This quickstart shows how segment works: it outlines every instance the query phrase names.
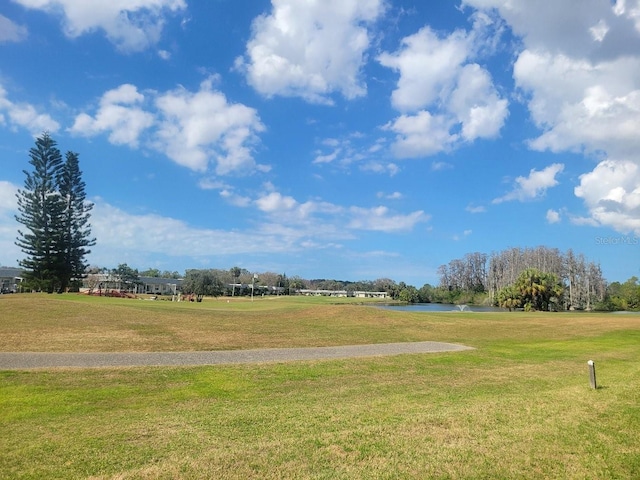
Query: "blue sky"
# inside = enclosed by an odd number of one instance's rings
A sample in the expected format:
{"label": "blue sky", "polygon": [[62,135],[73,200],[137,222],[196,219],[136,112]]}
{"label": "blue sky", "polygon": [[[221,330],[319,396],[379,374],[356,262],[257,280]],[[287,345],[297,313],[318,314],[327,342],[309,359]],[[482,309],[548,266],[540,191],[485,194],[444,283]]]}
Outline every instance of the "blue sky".
{"label": "blue sky", "polygon": [[470,252],[542,245],[578,252],[601,264],[605,277],[612,282],[640,274],[640,0],[468,0],[444,2],[397,0],[197,0],[94,1],[78,0],[13,0],[0,3],[0,264],[14,266],[22,254],[16,246],[15,193],[23,184],[29,149],[40,132],[49,131],[63,151],[78,151],[88,197],[95,205],[90,223],[98,242],[88,259],[91,264],[112,268],[123,262],[140,269],[241,268],[314,278],[369,280],[385,277],[415,285],[437,284],[437,267]]}

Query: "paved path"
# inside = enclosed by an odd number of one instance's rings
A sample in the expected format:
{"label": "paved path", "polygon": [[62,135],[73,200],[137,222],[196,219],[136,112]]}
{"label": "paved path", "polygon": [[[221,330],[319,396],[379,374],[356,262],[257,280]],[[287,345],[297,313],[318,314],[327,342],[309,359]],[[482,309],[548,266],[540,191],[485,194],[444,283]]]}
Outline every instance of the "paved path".
{"label": "paved path", "polygon": [[339,359],[346,358],[432,353],[468,350],[473,348],[461,345],[437,342],[413,342],[348,346],[242,350],[193,352],[152,352],[118,353],[78,353],[0,352],[0,370],[10,370],[63,367],[95,368],[100,367],[152,366],[217,365],[276,362],[283,362],[303,360]]}

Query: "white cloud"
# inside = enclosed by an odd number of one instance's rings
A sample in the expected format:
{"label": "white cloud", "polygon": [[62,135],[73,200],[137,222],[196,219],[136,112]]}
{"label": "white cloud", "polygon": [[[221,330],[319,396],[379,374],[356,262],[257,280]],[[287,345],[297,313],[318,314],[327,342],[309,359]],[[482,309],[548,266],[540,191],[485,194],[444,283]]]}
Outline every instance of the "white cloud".
{"label": "white cloud", "polygon": [[30,104],[22,102],[18,103],[12,101],[8,99],[6,90],[0,84],[0,125],[7,124],[12,128],[20,127],[25,129],[35,136],[45,131],[53,133],[57,132],[60,127],[59,123],[53,119],[50,115],[38,112],[35,107]]}
{"label": "white cloud", "polygon": [[133,148],[138,146],[140,134],[154,124],[154,116],[150,113],[143,110],[139,105],[143,104],[145,98],[134,85],[124,84],[115,89],[106,92],[102,97],[99,103],[99,108],[94,118],[85,113],[77,116],[73,125],[70,130],[73,133],[85,136],[93,136],[100,133],[109,132],[109,141],[115,145],[127,145]]}
{"label": "white cloud", "polygon": [[640,0],[565,0],[561,2],[532,2],[525,0],[463,0],[465,5],[499,13],[524,43],[514,66],[514,78],[517,86],[524,94],[531,117],[542,133],[528,143],[535,150],[586,152],[604,160],[591,172],[581,176],[581,182],[574,193],[583,200],[591,218],[571,218],[572,223],[608,226],[620,231],[637,231],[639,214],[634,204],[637,198],[640,139],[637,127],[640,123]]}
{"label": "white cloud", "polygon": [[455,134],[450,133],[452,122],[442,115],[433,115],[427,111],[421,111],[415,115],[403,115],[388,124],[384,128],[396,134],[396,139],[391,149],[396,158],[412,158],[433,155],[451,147],[459,137]]}
{"label": "white cloud", "polygon": [[156,147],[167,154],[175,162],[196,171],[205,171],[210,162],[216,163],[215,171],[220,175],[232,173],[252,172],[255,168],[265,169],[265,167],[256,165],[252,155],[252,145],[257,142],[257,133],[265,130],[255,110],[244,105],[229,103],[223,94],[212,89],[211,80],[202,83],[198,92],[193,93],[181,88],[168,92],[157,97],[156,104],[162,117],[156,137]]}
{"label": "white cloud", "polygon": [[539,171],[532,168],[528,177],[519,176],[515,180],[515,185],[513,190],[502,197],[497,198],[493,200],[494,204],[515,200],[522,201],[531,200],[543,196],[549,188],[556,186],[559,182],[556,180],[556,176],[564,170],[564,164],[553,164]]}
{"label": "white cloud", "polygon": [[337,91],[349,100],[366,94],[366,86],[360,78],[360,72],[365,60],[364,55],[370,44],[370,36],[366,28],[382,14],[384,7],[383,0],[327,0],[320,2],[309,0],[274,0],[271,14],[257,17],[253,22],[252,36],[247,45],[246,58],[237,58],[236,65],[245,71],[250,85],[263,95],[270,97],[275,95],[300,97],[313,103],[331,103],[330,95]]}
{"label": "white cloud", "polygon": [[294,198],[289,196],[284,196],[277,192],[272,192],[256,200],[256,203],[259,209],[265,212],[270,213],[286,211],[291,210],[299,205]]}
{"label": "white cloud", "polygon": [[548,149],[555,152],[570,150],[605,151],[610,155],[620,158],[638,151],[640,140],[636,126],[640,118],[640,55],[634,58],[626,57],[613,61],[594,64],[584,60],[574,60],[562,55],[523,52],[515,64],[514,75],[519,86],[531,95],[529,106],[533,119],[543,131],[542,135],[531,141],[532,148],[539,150]]}
{"label": "white cloud", "polygon": [[477,64],[464,65],[459,75],[456,88],[451,95],[448,108],[456,117],[462,128],[461,135],[464,140],[470,142],[478,138],[493,138],[497,136],[503,125],[508,114],[508,101],[500,98],[492,83],[489,73]]}
{"label": "white cloud", "polygon": [[429,27],[424,27],[417,33],[403,39],[401,49],[393,53],[384,52],[377,58],[380,63],[399,72],[398,84],[392,95],[392,105],[403,114],[384,127],[396,134],[396,140],[391,151],[399,158],[411,158],[428,156],[451,149],[464,142],[472,142],[479,138],[494,138],[498,135],[508,114],[508,102],[500,97],[487,70],[471,61],[479,47],[475,43],[487,41],[485,31],[490,23],[489,17],[481,17],[485,20],[474,22],[474,29],[469,32],[458,30],[445,37],[440,37]]}
{"label": "white cloud", "polygon": [[535,51],[563,52],[573,58],[609,58],[617,56],[621,50],[627,54],[638,50],[637,28],[634,24],[639,11],[637,1],[619,1],[616,9],[609,0],[565,0],[561,1],[543,0],[536,2],[525,0],[464,0],[463,4],[488,11],[495,8],[511,27],[514,33],[522,38],[528,50]]}
{"label": "white cloud", "polygon": [[[409,231],[418,223],[427,221],[430,217],[422,211],[418,211],[407,214],[395,212],[383,206],[368,208],[356,206],[344,207],[327,202],[312,200],[304,202],[299,202],[294,198],[271,190],[268,185],[267,191],[256,199],[255,203],[259,210],[267,214],[269,221],[263,224],[262,228],[271,233],[278,231],[285,232],[288,237],[297,236],[301,238],[313,239],[315,235],[320,238],[337,239],[352,238],[356,231],[363,230],[391,233]],[[388,198],[400,198],[401,194],[396,192]]]}
{"label": "white cloud", "polygon": [[546,219],[549,224],[553,224],[558,223],[561,221],[561,217],[560,212],[557,211],[552,209],[549,209],[546,214]]}
{"label": "white cloud", "polygon": [[453,168],[453,164],[447,162],[441,161],[433,161],[431,165],[431,170],[434,171],[441,171],[448,170]]}
{"label": "white cloud", "polygon": [[0,14],[0,43],[16,42],[20,42],[27,38],[28,34],[28,31],[26,27],[18,25],[8,18]]}
{"label": "white cloud", "polygon": [[459,241],[463,238],[470,236],[473,232],[472,230],[468,229],[469,230],[464,230],[462,236],[461,236],[458,234],[453,235],[452,239],[455,241]]}
{"label": "white cloud", "polygon": [[238,232],[209,229],[195,228],[180,220],[153,214],[135,215],[98,200],[95,204],[91,219],[92,231],[97,240],[96,246],[92,248],[91,262],[101,265],[112,265],[115,258],[138,265],[147,264],[147,256],[159,254],[176,257],[188,257],[194,259],[237,254],[241,253],[278,252],[284,251],[288,248],[280,239],[273,236],[263,235],[258,243],[254,234],[250,232]]}
{"label": "white cloud", "polygon": [[377,198],[381,198],[391,200],[399,200],[405,197],[402,193],[396,191],[392,193],[388,194],[383,192],[379,192],[376,194]]}
{"label": "white cloud", "polygon": [[385,52],[378,57],[378,61],[384,66],[399,71],[400,75],[397,87],[392,94],[392,105],[401,112],[415,112],[430,105],[440,98],[446,96],[455,80],[459,66],[468,58],[470,46],[465,32],[457,31],[442,40],[430,27],[424,27],[417,33],[402,39],[402,48],[398,52],[392,53]]}
{"label": "white cloud", "polygon": [[17,212],[17,202],[16,195],[18,191],[18,187],[7,181],[0,181],[0,216],[10,213]]}
{"label": "white cloud", "polygon": [[378,174],[385,174],[391,177],[395,176],[400,170],[400,167],[396,164],[391,162],[385,163],[377,161],[372,161],[361,164],[360,170],[364,172],[368,172]]}
{"label": "white cloud", "polygon": [[152,92],[140,93],[134,85],[125,84],[105,93],[100,100],[98,109],[93,117],[86,113],[78,115],[70,132],[85,136],[92,136],[108,132],[110,143],[137,148],[142,138],[145,144],[161,152],[178,164],[195,171],[204,172],[212,165],[218,175],[250,173],[255,170],[266,171],[269,167],[256,164],[253,157],[253,145],[258,142],[258,133],[265,130],[255,110],[244,105],[229,103],[224,94],[213,89],[211,79],[202,82],[198,91],[192,92],[182,87],[162,93]]}
{"label": "white cloud", "polygon": [[633,232],[640,236],[640,167],[637,163],[630,161],[616,161],[609,159],[601,162],[592,172],[580,176],[580,185],[575,188],[576,196],[583,199],[593,219],[601,225],[610,226],[619,231],[625,233]]}
{"label": "white cloud", "polygon": [[350,212],[352,217],[348,227],[353,229],[362,230],[379,231],[389,233],[394,232],[409,231],[413,229],[417,223],[429,221],[429,216],[422,210],[413,212],[408,214],[395,214],[386,207],[382,206],[371,208],[351,207]]}
{"label": "white cloud", "polygon": [[18,213],[17,199],[16,197],[19,187],[7,181],[0,181],[0,265],[16,265],[16,261],[21,257],[20,249],[15,244],[19,225],[15,219],[14,215]]}
{"label": "white cloud", "polygon": [[96,30],[103,30],[110,41],[120,50],[126,52],[141,51],[157,43],[160,38],[167,14],[186,9],[186,0],[120,0],[98,1],[74,0],[13,0],[25,7],[62,15],[65,34],[72,39]]}
{"label": "white cloud", "polygon": [[485,206],[477,206],[469,204],[465,209],[468,212],[474,214],[480,213],[484,213],[487,211]]}
{"label": "white cloud", "polygon": [[331,163],[332,162],[336,160],[341,153],[341,149],[338,148],[331,153],[323,155],[322,154],[318,154],[312,163],[317,164]]}

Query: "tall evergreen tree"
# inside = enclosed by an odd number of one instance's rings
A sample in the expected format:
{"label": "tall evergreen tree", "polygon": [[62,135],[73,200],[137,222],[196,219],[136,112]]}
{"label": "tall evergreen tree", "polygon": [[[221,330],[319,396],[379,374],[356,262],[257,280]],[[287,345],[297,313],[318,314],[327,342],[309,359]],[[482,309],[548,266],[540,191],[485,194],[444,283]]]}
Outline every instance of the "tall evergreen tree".
{"label": "tall evergreen tree", "polygon": [[70,281],[83,275],[87,267],[85,256],[91,252],[86,248],[95,245],[96,241],[91,235],[89,220],[93,204],[86,202],[85,185],[79,165],[78,154],[73,152],[66,152],[66,159],[59,178],[59,192],[64,204],[64,212],[60,234],[60,249],[61,254],[60,263],[60,288],[64,291],[69,285]]}
{"label": "tall evergreen tree", "polygon": [[25,227],[25,232],[18,230],[17,244],[27,256],[18,263],[27,271],[27,277],[35,288],[51,292],[59,286],[57,281],[59,264],[59,243],[58,238],[62,220],[64,206],[56,185],[63,166],[62,157],[54,141],[46,132],[35,141],[35,147],[30,149],[30,163],[33,168],[33,172],[24,171],[26,176],[24,189],[19,189],[17,194],[19,215],[15,219]]}
{"label": "tall evergreen tree", "polygon": [[69,285],[71,279],[84,273],[85,265],[84,258],[89,252],[88,247],[95,244],[95,240],[90,237],[89,215],[92,205],[87,203],[77,154],[68,152],[64,163],[56,142],[45,132],[30,150],[30,163],[33,168],[32,172],[24,171],[26,176],[24,189],[18,190],[18,212],[15,219],[25,227],[25,231],[19,230],[16,245],[20,247],[26,257],[18,263],[27,271],[27,277],[35,288],[49,292],[65,290]]}

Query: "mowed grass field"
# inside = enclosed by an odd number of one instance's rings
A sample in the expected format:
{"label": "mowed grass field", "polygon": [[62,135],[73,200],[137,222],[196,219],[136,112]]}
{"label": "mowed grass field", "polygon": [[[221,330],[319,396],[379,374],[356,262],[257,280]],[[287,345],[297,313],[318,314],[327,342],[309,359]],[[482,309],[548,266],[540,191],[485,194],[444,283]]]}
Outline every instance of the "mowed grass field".
{"label": "mowed grass field", "polygon": [[[587,479],[640,479],[640,315],[581,313],[410,313],[385,310],[344,300],[286,297],[249,300],[208,299],[201,304],[86,297],[71,295],[7,295],[0,297],[0,351],[95,352],[132,351],[174,351],[341,345],[431,340],[458,343],[476,348],[462,352],[234,366],[61,369],[0,372],[0,478],[17,479],[284,479],[566,478]],[[595,360],[600,389],[590,389],[587,363]]]}

